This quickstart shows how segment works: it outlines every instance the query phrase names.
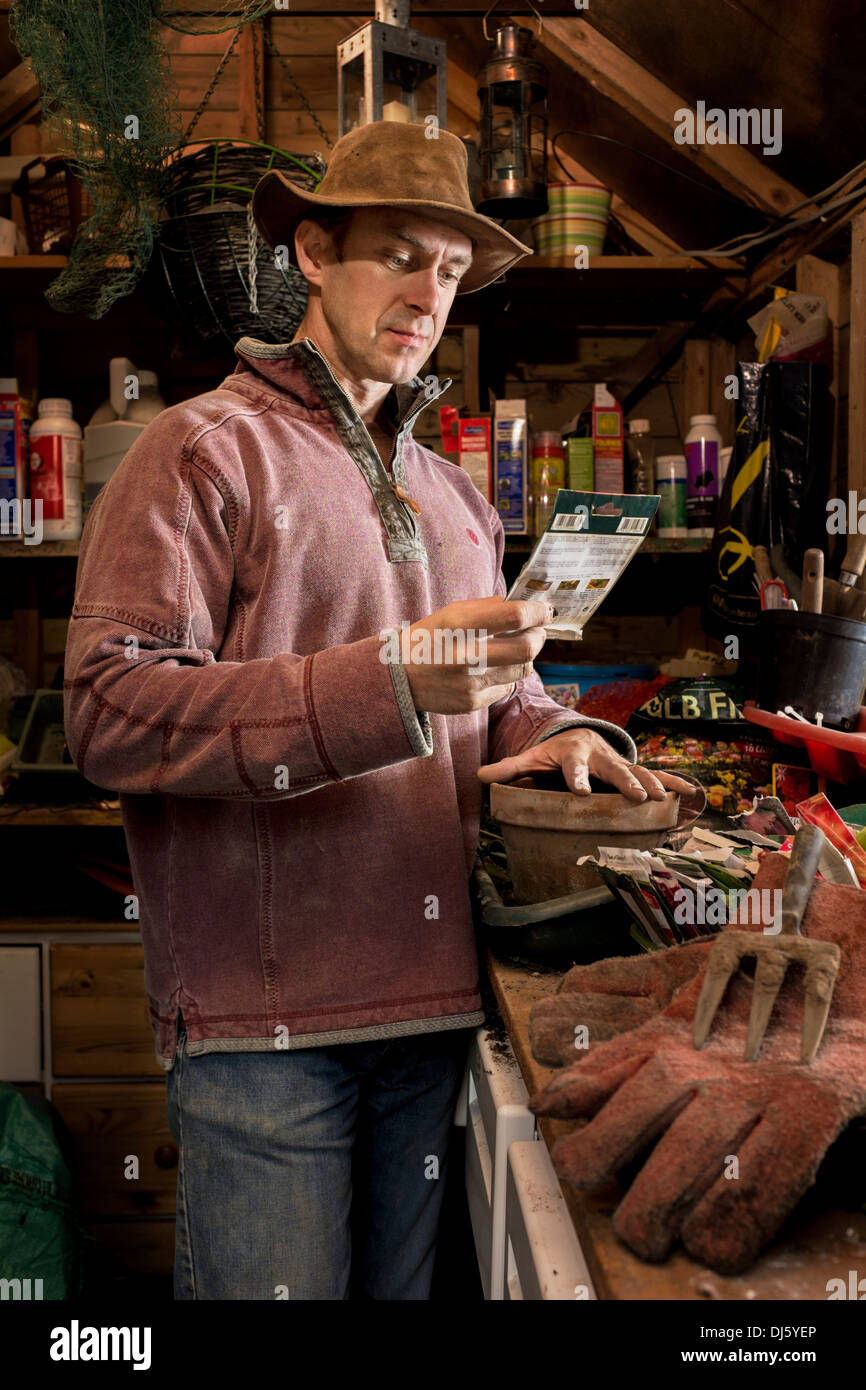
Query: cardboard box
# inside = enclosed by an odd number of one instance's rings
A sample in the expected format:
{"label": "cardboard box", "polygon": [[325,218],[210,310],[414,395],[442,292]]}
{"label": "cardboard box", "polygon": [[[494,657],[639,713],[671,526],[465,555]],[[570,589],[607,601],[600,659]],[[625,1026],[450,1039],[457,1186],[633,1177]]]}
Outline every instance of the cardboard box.
{"label": "cardboard box", "polygon": [[593,444],[591,438],[581,438],[571,434],[566,439],[566,484],[569,490],[591,492],[595,490],[595,478]]}
{"label": "cardboard box", "polygon": [[456,406],[439,407],[439,419],[443,453],[456,453],[459,447],[457,426],[458,410]]}
{"label": "cardboard box", "polygon": [[478,490],[490,503],[493,499],[493,481],[492,438],[491,420],[489,416],[461,418],[458,421],[458,462],[465,470]]}
{"label": "cardboard box", "polygon": [[596,384],[592,412],[592,432],[594,456],[594,487],[596,491],[620,494],[624,492],[624,433],[622,408],[603,384]]}
{"label": "cardboard box", "polygon": [[496,400],[493,425],[494,468],[496,506],[506,534],[525,534],[528,529],[528,425],[526,400]]}
{"label": "cardboard box", "polygon": [[24,527],[23,517],[26,501],[25,443],[20,402],[16,378],[0,378],[0,501],[4,504],[0,513],[0,538],[21,539]]}

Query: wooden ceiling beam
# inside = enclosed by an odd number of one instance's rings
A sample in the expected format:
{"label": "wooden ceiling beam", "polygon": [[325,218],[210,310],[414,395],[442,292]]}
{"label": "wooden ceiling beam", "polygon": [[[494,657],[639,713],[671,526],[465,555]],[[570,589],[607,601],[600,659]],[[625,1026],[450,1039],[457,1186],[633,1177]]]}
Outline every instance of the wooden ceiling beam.
{"label": "wooden ceiling beam", "polygon": [[[856,199],[807,224],[799,232],[795,225],[791,233],[764,257],[752,270],[746,292],[746,304],[769,285],[789,272],[798,260],[818,247],[866,210],[866,195],[861,199]],[[833,196],[834,200],[856,191],[863,178],[862,172],[855,172],[838,188]]]}
{"label": "wooden ceiling beam", "polygon": [[[598,32],[583,18],[560,19],[545,17],[539,43],[599,93],[627,112],[718,184],[750,206],[775,215],[783,214],[804,201],[806,195],[772,170],[764,161],[741,145],[679,145],[674,143],[675,113],[689,106],[687,102]],[[525,18],[514,16],[514,22],[525,23]]]}
{"label": "wooden ceiling beam", "polygon": [[[616,378],[607,384],[626,411],[634,407],[674,357],[686,338],[700,329],[706,335],[720,331],[743,317],[752,304],[775,281],[790,271],[799,259],[820,245],[850,222],[859,230],[866,226],[866,196],[836,210],[825,218],[808,224],[798,233],[789,237],[753,268],[744,291],[738,292],[732,281],[727,280],[710,294],[697,321],[664,324],[633,358],[623,364]],[[859,175],[852,175],[837,192],[837,197],[855,189]]]}
{"label": "wooden ceiling beam", "polygon": [[[416,17],[428,16],[482,18],[491,9],[491,0],[413,0],[411,24]],[[290,0],[288,10],[271,8],[275,18],[320,18],[354,16],[359,4],[350,0]],[[212,0],[186,0],[185,4],[172,6],[175,13],[185,15],[191,22],[218,9],[221,14],[242,16],[245,8],[243,4],[216,6]],[[540,0],[545,14],[569,16],[574,14],[574,0]],[[520,19],[523,24],[536,23],[528,3]],[[0,0],[0,13],[9,9],[14,0]],[[374,17],[374,5],[370,0],[368,11],[361,22]]]}
{"label": "wooden ceiling beam", "polygon": [[22,124],[33,119],[40,106],[40,90],[38,81],[28,60],[19,64],[0,79],[0,139],[6,138]]}

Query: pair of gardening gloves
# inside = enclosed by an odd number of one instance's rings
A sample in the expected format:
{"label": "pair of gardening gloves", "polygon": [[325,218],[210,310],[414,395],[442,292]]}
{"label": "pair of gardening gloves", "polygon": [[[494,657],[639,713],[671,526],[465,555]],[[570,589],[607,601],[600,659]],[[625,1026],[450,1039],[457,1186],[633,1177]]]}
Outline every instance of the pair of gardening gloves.
{"label": "pair of gardening gloves", "polygon": [[[648,1153],[613,1216],[614,1233],[640,1257],[653,1263],[664,1259],[678,1239],[694,1259],[723,1274],[739,1274],[751,1265],[814,1180],[825,1152],[850,1121],[866,1112],[866,892],[816,880],[801,929],[804,936],[839,943],[841,962],[825,1034],[812,1064],[799,1062],[805,990],[802,970],[789,966],[756,1063],[743,1060],[754,981],[743,967],[733,976],[703,1051],[692,1044],[694,1015],[712,942],[698,942],[639,957],[612,958],[570,970],[557,994],[533,1008],[530,1044],[537,1061],[565,1069],[529,1101],[535,1114],[584,1122],[553,1145],[552,1158],[560,1178],[577,1188],[590,1191]],[[789,861],[782,855],[770,854],[753,880],[754,889],[781,889]]]}

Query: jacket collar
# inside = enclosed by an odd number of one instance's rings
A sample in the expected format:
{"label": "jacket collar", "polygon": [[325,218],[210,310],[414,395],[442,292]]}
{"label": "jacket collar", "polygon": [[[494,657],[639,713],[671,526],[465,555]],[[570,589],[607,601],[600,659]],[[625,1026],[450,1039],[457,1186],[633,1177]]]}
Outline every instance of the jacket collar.
{"label": "jacket collar", "polygon": [[[286,344],[270,344],[245,335],[234,345],[237,359],[235,374],[251,369],[268,380],[282,392],[294,397],[310,410],[333,410],[334,406],[357,418],[356,407],[335,376],[327,360],[309,337]],[[398,432],[409,419],[444,393],[452,384],[452,380],[437,381],[435,389],[428,376],[427,383],[417,375],[409,383],[394,385],[385,400],[384,405]]]}

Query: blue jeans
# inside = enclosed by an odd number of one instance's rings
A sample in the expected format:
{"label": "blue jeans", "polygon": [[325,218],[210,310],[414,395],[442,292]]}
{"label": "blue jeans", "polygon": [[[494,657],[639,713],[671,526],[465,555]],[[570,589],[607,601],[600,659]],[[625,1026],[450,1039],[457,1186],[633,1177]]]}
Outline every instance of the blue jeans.
{"label": "blue jeans", "polygon": [[167,1076],[169,1124],[179,1149],[174,1290],[175,1300],[340,1300],[358,1296],[380,1300],[424,1300],[429,1298],[451,1127],[474,1028],[431,1033],[389,1040],[268,1053],[214,1053],[188,1057],[185,1030],[179,1029],[176,1064]]}

